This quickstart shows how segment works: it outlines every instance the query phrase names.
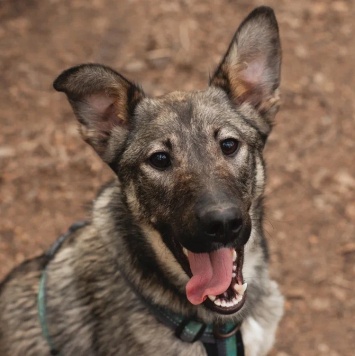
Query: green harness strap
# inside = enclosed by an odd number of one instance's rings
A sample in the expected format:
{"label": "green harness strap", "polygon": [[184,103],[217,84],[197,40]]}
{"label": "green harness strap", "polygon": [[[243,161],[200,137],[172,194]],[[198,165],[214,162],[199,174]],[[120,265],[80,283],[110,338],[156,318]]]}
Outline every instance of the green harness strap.
{"label": "green harness strap", "polygon": [[42,272],[41,279],[40,277],[38,296],[37,298],[38,314],[43,336],[47,342],[48,345],[50,349],[50,354],[54,356],[55,355],[60,355],[60,354],[55,348],[52,342],[49,332],[47,324],[46,315],[46,295],[45,291],[47,276],[46,271],[46,267]]}
{"label": "green harness strap", "polygon": [[47,261],[45,266],[42,272],[39,283],[39,287],[37,297],[37,303],[38,315],[43,337],[46,341],[50,349],[50,354],[53,356],[61,354],[55,347],[51,339],[49,332],[46,313],[46,293],[47,271],[47,267],[49,262],[50,262],[61,247],[66,239],[74,232],[88,224],[86,221],[78,221],[71,226],[66,233],[60,236],[57,240],[52,246],[45,254]]}

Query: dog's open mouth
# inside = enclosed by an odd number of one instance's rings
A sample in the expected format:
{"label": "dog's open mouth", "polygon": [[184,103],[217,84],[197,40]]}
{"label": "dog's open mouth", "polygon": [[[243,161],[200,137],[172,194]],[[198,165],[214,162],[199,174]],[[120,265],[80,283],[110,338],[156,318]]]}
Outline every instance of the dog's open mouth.
{"label": "dog's open mouth", "polygon": [[217,250],[209,253],[194,253],[185,249],[184,252],[188,259],[192,276],[186,287],[186,294],[188,299],[192,304],[197,305],[204,303],[206,307],[222,314],[231,314],[237,312],[243,305],[245,301],[247,284],[243,282],[242,270],[243,262],[243,248],[236,250],[229,248],[221,248]]}

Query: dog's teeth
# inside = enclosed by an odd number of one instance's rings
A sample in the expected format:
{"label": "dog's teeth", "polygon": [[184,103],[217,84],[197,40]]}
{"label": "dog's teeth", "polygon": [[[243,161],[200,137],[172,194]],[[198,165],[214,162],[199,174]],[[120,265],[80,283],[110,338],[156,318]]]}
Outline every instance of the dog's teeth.
{"label": "dog's teeth", "polygon": [[244,285],[239,285],[237,282],[234,286],[234,290],[240,295],[243,296],[245,291],[247,287],[247,283],[242,284]]}
{"label": "dog's teeth", "polygon": [[242,285],[243,289],[243,295],[244,293],[247,288],[247,283],[245,283]]}
{"label": "dog's teeth", "polygon": [[235,271],[237,270],[237,266],[235,265],[233,265],[233,269],[232,267],[233,271]]}
{"label": "dog's teeth", "polygon": [[188,257],[188,251],[184,246],[183,249],[182,249],[184,254]]}
{"label": "dog's teeth", "polygon": [[243,299],[243,295],[236,295],[233,299],[229,300],[218,298],[216,296],[210,295],[209,294],[208,298],[212,299],[215,305],[220,306],[226,308],[234,307],[235,306]]}
{"label": "dog's teeth", "polygon": [[236,277],[236,273],[233,272],[232,275],[232,277]]}
{"label": "dog's teeth", "polygon": [[236,261],[237,258],[237,254],[235,250],[233,248],[233,254],[232,258],[233,256],[233,261]]}
{"label": "dog's teeth", "polygon": [[220,299],[216,299],[214,302],[214,304],[218,305],[216,306],[221,306],[221,300]]}

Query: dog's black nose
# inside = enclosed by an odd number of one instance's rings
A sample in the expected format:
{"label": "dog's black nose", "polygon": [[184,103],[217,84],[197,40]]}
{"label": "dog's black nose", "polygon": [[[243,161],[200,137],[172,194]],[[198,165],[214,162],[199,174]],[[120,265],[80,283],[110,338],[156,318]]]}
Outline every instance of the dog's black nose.
{"label": "dog's black nose", "polygon": [[226,243],[230,242],[236,239],[237,234],[239,233],[242,227],[243,223],[242,216],[240,210],[236,207],[229,207],[225,208],[217,208],[203,211],[198,214],[198,218],[205,234],[209,237],[215,242]]}

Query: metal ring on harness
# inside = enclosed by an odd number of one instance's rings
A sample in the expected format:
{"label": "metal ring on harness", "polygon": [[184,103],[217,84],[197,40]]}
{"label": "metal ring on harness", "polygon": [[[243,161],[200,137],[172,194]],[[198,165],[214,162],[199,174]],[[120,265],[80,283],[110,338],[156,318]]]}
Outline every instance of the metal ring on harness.
{"label": "metal ring on harness", "polygon": [[220,339],[225,339],[229,338],[234,335],[239,331],[241,325],[239,324],[237,324],[231,331],[227,332],[226,333],[220,330],[217,325],[214,325],[213,328],[213,333],[215,337],[215,338]]}

